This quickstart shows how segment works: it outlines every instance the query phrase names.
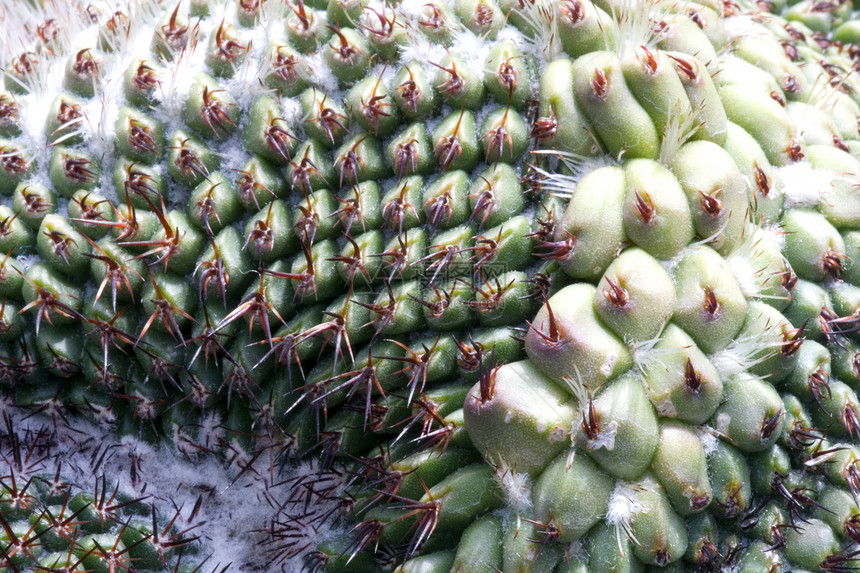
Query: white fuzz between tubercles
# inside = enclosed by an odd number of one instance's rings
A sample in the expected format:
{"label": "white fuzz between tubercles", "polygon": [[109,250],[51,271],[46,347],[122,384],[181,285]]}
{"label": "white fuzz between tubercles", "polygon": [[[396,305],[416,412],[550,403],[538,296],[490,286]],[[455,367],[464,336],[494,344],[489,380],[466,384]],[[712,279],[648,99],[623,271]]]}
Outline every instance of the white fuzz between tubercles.
{"label": "white fuzz between tubercles", "polygon": [[632,348],[634,364],[643,375],[647,373],[649,369],[656,367],[661,367],[666,368],[662,358],[678,351],[673,348],[663,348],[659,349],[655,346],[664,338],[659,334],[651,339],[636,342],[625,340],[629,348]]}
{"label": "white fuzz between tubercles", "polygon": [[703,125],[702,118],[705,107],[705,102],[688,114],[682,113],[684,105],[680,101],[673,105],[669,115],[670,119],[663,131],[660,147],[659,162],[669,169],[680,148],[693,136],[697,129]]}
{"label": "white fuzz between tubercles", "polygon": [[[45,0],[42,7],[29,0],[4,0],[0,5],[0,28],[3,32],[0,36],[0,53],[17,56],[25,52],[39,52],[38,62],[35,67],[33,74],[24,81],[30,93],[48,94],[53,97],[55,85],[45,81],[48,77],[46,73],[51,67],[51,63],[68,55],[72,46],[72,40],[92,25],[88,5],[92,4],[95,10],[105,7],[105,3],[94,2]],[[43,42],[42,38],[50,40],[50,49],[44,50],[39,47]],[[8,61],[0,61],[0,65],[10,65]]]}
{"label": "white fuzz between tubercles", "polygon": [[631,525],[633,517],[645,508],[638,501],[639,485],[621,480],[618,480],[610,497],[608,509],[606,515],[606,523],[615,529],[619,551],[624,554],[623,548],[622,535],[638,545],[640,544],[633,534]]}
{"label": "white fuzz between tubercles", "polygon": [[34,264],[40,260],[40,256],[36,254],[23,254],[19,255],[15,258],[18,268],[25,273]]}
{"label": "white fuzz between tubercles", "polygon": [[576,364],[574,362],[573,366],[575,374],[574,376],[567,376],[563,378],[565,384],[578,402],[580,411],[582,411],[582,408],[587,406],[590,396],[589,392],[581,377],[580,373]]}
{"label": "white fuzz between tubercles", "polygon": [[435,78],[436,68],[429,62],[437,62],[441,60],[445,53],[441,46],[430,41],[424,34],[419,31],[411,29],[407,31],[407,35],[409,42],[399,47],[400,60],[400,64],[404,65],[415,62],[421,65],[428,79]]}
{"label": "white fuzz between tubercles", "polygon": [[417,21],[423,14],[423,10],[427,3],[423,0],[403,0],[399,6],[399,11],[407,17],[407,21]]}
{"label": "white fuzz between tubercles", "polygon": [[490,50],[494,43],[489,41],[485,38],[476,35],[468,30],[464,30],[460,33],[455,35],[453,44],[449,50],[452,54],[456,54],[462,58],[471,72],[479,78],[483,78],[484,70],[484,63],[487,59]]}
{"label": "white fuzz between tubercles", "polygon": [[517,473],[515,467],[508,464],[508,462],[499,456],[498,463],[493,462],[495,478],[499,486],[505,494],[506,505],[519,515],[526,512],[532,508],[532,501],[531,496],[532,482],[530,476],[526,473]]}
{"label": "white fuzz between tubercles", "polygon": [[576,442],[584,443],[589,451],[600,449],[613,450],[618,427],[618,423],[614,420],[601,426],[597,436],[593,439],[586,436],[579,421],[587,421],[590,417],[590,410],[592,406],[592,397],[590,392],[582,381],[578,368],[574,363],[575,377],[565,377],[564,381],[577,400],[578,404],[577,416],[572,423],[570,432],[571,448],[567,462],[568,468],[572,464]]}
{"label": "white fuzz between tubercles", "polygon": [[824,170],[815,168],[806,160],[781,167],[776,169],[776,176],[781,181],[785,199],[784,205],[786,210],[795,207],[813,207],[831,191],[833,181],[838,177],[834,173]]}
{"label": "white fuzz between tubercles", "polygon": [[19,406],[15,403],[13,401],[11,396],[2,396],[0,399],[0,418],[4,419],[10,418],[11,420],[12,415],[20,411]]}
{"label": "white fuzz between tubercles", "polygon": [[282,114],[282,118],[291,127],[295,129],[302,123],[302,110],[300,101],[296,98],[281,97],[280,103]]}
{"label": "white fuzz between tubercles", "polygon": [[253,32],[242,30],[241,37],[246,41],[247,53],[241,64],[236,67],[233,77],[223,82],[222,86],[233,95],[241,109],[249,109],[253,101],[258,97],[267,93],[276,97],[276,92],[266,87],[264,83],[265,74],[261,71],[266,69],[261,62],[268,59],[269,32],[267,28],[261,26],[254,29]]}
{"label": "white fuzz between tubercles", "polygon": [[520,49],[528,52],[530,39],[526,36],[518,28],[511,26],[507,26],[499,31],[496,40],[497,43],[510,42],[517,46]]}
{"label": "white fuzz between tubercles", "polygon": [[[429,81],[434,83],[438,69],[432,63],[440,63],[446,54],[446,48],[440,44],[432,42],[419,28],[412,27],[406,30],[407,43],[399,47],[401,66],[414,61],[421,64]],[[404,14],[409,21],[419,21],[429,16],[427,4],[424,0],[405,0],[399,7],[399,11]],[[448,29],[455,38],[467,34],[474,35],[463,27],[457,19],[448,23]],[[458,50],[450,50],[466,59],[473,54],[462,53]],[[484,60],[482,59],[478,63],[482,65]]]}
{"label": "white fuzz between tubercles", "polygon": [[198,443],[205,448],[213,449],[225,438],[226,434],[220,415],[216,413],[209,413],[200,420],[198,431]]}
{"label": "white fuzz between tubercles", "polygon": [[703,447],[705,455],[708,456],[715,452],[719,444],[719,440],[714,429],[707,425],[700,426],[693,426],[693,428],[696,432]]}
{"label": "white fuzz between tubercles", "polygon": [[330,94],[338,101],[342,101],[342,97],[337,97],[339,86],[338,81],[326,63],[324,52],[321,50],[307,56],[307,63],[311,73],[310,81],[314,86],[319,87],[322,92],[326,94]]}
{"label": "white fuzz between tubercles", "polygon": [[756,36],[769,37],[771,33],[767,27],[762,24],[762,20],[769,16],[766,12],[756,11],[757,12],[747,14],[730,16],[722,19],[722,23],[728,37],[729,41],[727,45],[731,46],[733,40],[744,37]]}
{"label": "white fuzz between tubercles", "polygon": [[[315,516],[331,511],[332,503],[323,499],[322,491],[338,496],[342,489],[342,480],[312,463],[303,464],[287,472],[274,484],[267,473],[271,462],[257,458],[229,473],[217,458],[195,448],[199,455],[191,459],[183,457],[182,452],[167,446],[156,448],[132,436],[123,436],[119,442],[107,438],[105,430],[74,416],[56,425],[43,414],[34,415],[9,406],[9,400],[0,399],[0,415],[7,414],[19,436],[51,434],[52,443],[39,443],[40,455],[16,471],[16,476],[26,481],[37,475],[53,475],[58,466],[62,468],[62,479],[73,483],[83,491],[93,492],[96,484],[118,490],[121,495],[130,498],[145,497],[147,505],[153,504],[161,516],[179,510],[176,526],[180,530],[190,528],[202,543],[200,561],[209,555],[204,571],[216,571],[241,563],[262,567],[266,555],[259,551],[255,532],[269,527],[272,508],[282,508],[278,519],[289,522],[289,501],[298,493],[313,493],[309,506]],[[307,532],[307,541],[314,544],[335,534],[327,522]],[[5,426],[0,432],[0,443],[7,447]],[[300,482],[296,491],[286,491],[294,482]],[[306,513],[303,502],[294,513]],[[298,570],[298,563],[286,563],[287,571],[292,564]],[[310,490],[309,481],[318,489]]]}
{"label": "white fuzz between tubercles", "polygon": [[525,20],[532,29],[533,33],[532,37],[528,40],[533,54],[537,56],[544,66],[548,63],[564,55],[564,49],[558,34],[558,20],[561,16],[560,11],[560,3],[555,0],[536,0],[532,2],[523,2],[521,7],[514,10]]}
{"label": "white fuzz between tubercles", "polygon": [[745,297],[749,298],[758,294],[766,285],[768,277],[762,277],[761,266],[756,264],[761,252],[757,247],[762,238],[758,237],[752,225],[747,225],[743,233],[742,240],[726,258],[730,270],[737,281]]}
{"label": "white fuzz between tubercles", "polygon": [[710,356],[711,361],[723,380],[747,370],[773,356],[783,347],[785,343],[782,337],[781,325],[768,323],[763,332],[752,333],[736,338],[724,349]]}
{"label": "white fuzz between tubercles", "polygon": [[162,113],[160,119],[166,122],[165,130],[185,129],[181,117],[182,110],[195,77],[205,70],[205,60],[206,48],[205,43],[202,39],[208,37],[213,31],[213,19],[198,20],[191,22],[186,46],[168,64],[166,72],[166,79],[162,81],[159,92],[155,96],[160,98]]}
{"label": "white fuzz between tubercles", "polygon": [[743,293],[747,299],[765,299],[790,300],[790,296],[768,295],[763,293],[770,287],[781,282],[783,276],[781,272],[769,272],[766,259],[769,250],[773,251],[780,250],[781,235],[771,232],[772,228],[767,228],[748,222],[742,234],[742,239],[726,258],[728,264]]}
{"label": "white fuzz between tubercles", "polygon": [[[655,48],[658,39],[655,34],[652,15],[659,10],[663,0],[614,0],[610,3],[612,16],[610,23],[614,33],[615,43],[614,51],[621,60],[634,57],[636,51],[642,47],[649,49]],[[608,45],[606,49],[613,49]]]}
{"label": "white fuzz between tubercles", "polygon": [[[571,199],[579,182],[588,174],[602,167],[613,165],[618,165],[616,161],[608,155],[602,154],[595,156],[584,156],[573,153],[556,150],[534,150],[532,154],[550,157],[553,160],[557,161],[562,165],[555,165],[548,171],[536,166],[531,167],[543,177],[541,184],[543,190],[550,194],[567,200]],[[560,172],[559,166],[563,166],[565,173]]]}

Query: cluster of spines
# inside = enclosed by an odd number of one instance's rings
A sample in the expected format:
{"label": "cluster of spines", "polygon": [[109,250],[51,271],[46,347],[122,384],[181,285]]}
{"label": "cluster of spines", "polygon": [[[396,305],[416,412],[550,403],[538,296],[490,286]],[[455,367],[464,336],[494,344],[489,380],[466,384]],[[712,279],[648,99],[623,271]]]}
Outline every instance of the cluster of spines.
{"label": "cluster of spines", "polygon": [[[134,497],[120,491],[120,483],[107,480],[105,474],[114,446],[64,440],[62,447],[49,426],[21,428],[16,426],[9,413],[5,413],[0,442],[3,448],[2,459],[8,469],[0,481],[0,550],[5,568],[11,572],[38,571],[72,573],[79,571],[153,570],[201,572],[209,559],[199,557],[195,531],[202,523],[198,517],[202,496],[191,509],[175,508],[167,518],[162,512],[162,501],[147,495]],[[136,480],[134,469],[136,463],[133,459],[130,467],[132,483]],[[86,459],[86,468],[76,466]],[[70,451],[78,448],[80,455],[76,456]]]}

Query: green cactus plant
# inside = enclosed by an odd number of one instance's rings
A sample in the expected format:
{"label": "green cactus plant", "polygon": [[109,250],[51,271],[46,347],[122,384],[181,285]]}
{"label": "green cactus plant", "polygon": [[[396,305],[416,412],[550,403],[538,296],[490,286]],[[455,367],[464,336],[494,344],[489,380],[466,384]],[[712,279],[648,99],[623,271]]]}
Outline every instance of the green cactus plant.
{"label": "green cactus plant", "polygon": [[11,571],[311,571],[315,572],[860,571],[860,384],[858,248],[860,169],[860,37],[848,2],[596,0],[306,0],[9,0],[0,10],[0,376],[0,566]]}

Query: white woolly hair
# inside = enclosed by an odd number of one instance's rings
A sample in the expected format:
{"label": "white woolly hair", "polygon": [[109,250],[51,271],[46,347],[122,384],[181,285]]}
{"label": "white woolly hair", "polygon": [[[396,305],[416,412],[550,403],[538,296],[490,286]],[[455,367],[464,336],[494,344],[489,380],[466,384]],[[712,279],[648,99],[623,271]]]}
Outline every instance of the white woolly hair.
{"label": "white woolly hair", "polygon": [[574,376],[566,376],[562,378],[565,384],[577,401],[580,412],[582,412],[583,408],[587,408],[588,402],[590,396],[589,391],[582,379],[578,366],[574,362],[573,366],[574,370]]}
{"label": "white woolly hair", "polygon": [[[703,124],[701,118],[705,109],[705,101],[690,113],[682,113],[683,103],[677,102],[669,114],[670,118],[661,135],[661,140],[659,156],[659,162],[666,167],[670,167],[680,149],[695,133]],[[708,73],[707,70],[700,70],[700,73]]]}
{"label": "white woolly hair", "polygon": [[703,446],[704,450],[706,456],[710,456],[713,452],[715,452],[719,444],[719,439],[715,429],[707,425],[693,426],[693,428],[696,432],[699,439]]}
{"label": "white woolly hair", "polygon": [[493,467],[495,479],[505,495],[506,505],[518,514],[524,514],[533,507],[531,498],[532,480],[528,474],[517,472],[515,465],[510,464],[498,453],[496,456],[488,456]]}
{"label": "white woolly hair", "polygon": [[[614,33],[615,43],[614,50],[619,59],[623,60],[635,57],[636,50],[643,46],[649,49],[655,48],[658,38],[655,33],[653,21],[654,16],[659,14],[664,0],[610,0],[611,15],[610,24]],[[608,45],[606,49],[611,49]]]}
{"label": "white woolly hair", "polygon": [[[534,156],[549,157],[554,164],[548,171],[533,164],[532,168],[544,178],[541,184],[543,189],[550,194],[567,200],[571,199],[580,181],[588,174],[602,167],[618,164],[611,156],[604,154],[598,154],[591,156],[586,156],[558,150],[546,149],[548,150],[535,150],[531,152]],[[560,172],[558,167],[563,167],[566,173]],[[598,146],[595,141],[595,152]]]}
{"label": "white woolly hair", "polygon": [[766,258],[769,250],[774,251],[780,251],[782,236],[777,230],[763,222],[755,224],[748,221],[742,233],[741,240],[725,258],[732,273],[747,299],[773,299],[790,301],[790,296],[768,295],[763,292],[777,282],[782,281],[782,272],[774,272],[768,265]]}
{"label": "white woolly hair", "polygon": [[775,355],[785,344],[782,334],[783,324],[768,321],[762,332],[751,332],[735,338],[726,348],[717,352],[709,357],[723,380],[727,379],[731,376],[745,371]]}
{"label": "white woolly hair", "polygon": [[728,16],[722,19],[723,25],[729,39],[729,45],[738,38],[754,36],[769,37],[769,29],[761,23],[772,17],[769,13],[759,11],[747,13]]}
{"label": "white woolly hair", "polygon": [[[316,460],[297,465],[278,477],[269,474],[273,461],[265,456],[251,456],[234,443],[226,454],[235,467],[226,468],[219,458],[191,447],[187,439],[173,448],[167,446],[155,447],[130,435],[116,440],[106,434],[105,429],[78,418],[70,418],[61,424],[42,413],[34,415],[16,408],[4,408],[5,400],[0,400],[0,413],[7,414],[19,436],[48,431],[56,443],[45,449],[36,460],[13,469],[16,479],[24,482],[38,475],[53,475],[59,465],[62,469],[61,479],[91,493],[98,484],[129,498],[143,498],[146,504],[153,503],[161,520],[177,514],[176,529],[189,531],[185,537],[199,537],[202,552],[194,558],[207,564],[198,571],[219,571],[226,567],[253,564],[263,567],[266,554],[258,550],[257,533],[273,524],[269,522],[279,507],[288,507],[289,496],[302,491],[310,492],[309,507],[314,514],[322,515],[336,508],[322,490],[339,496],[345,486],[345,476],[320,468]],[[343,534],[326,522],[320,527],[309,527],[303,532],[308,543],[314,545],[325,539]],[[217,418],[202,419],[198,430],[212,438],[221,432]],[[184,429],[176,429],[177,436],[185,434]],[[295,571],[302,566],[297,558]]]}
{"label": "white woolly hair", "polygon": [[613,451],[618,428],[618,422],[614,420],[603,424],[597,436],[592,439],[587,437],[582,429],[580,421],[588,419],[590,405],[592,398],[591,392],[586,387],[582,380],[576,364],[574,364],[575,376],[563,378],[565,383],[577,400],[578,404],[577,415],[571,425],[570,433],[571,445],[567,460],[567,468],[571,468],[575,455],[577,442],[584,443],[589,451],[603,448]]}
{"label": "white woolly hair", "polygon": [[807,161],[799,161],[776,169],[776,176],[781,182],[785,198],[784,205],[786,210],[795,207],[813,207],[829,194],[832,188],[832,183],[839,175],[829,171],[815,168]]}
{"label": "white woolly hair", "polygon": [[625,340],[626,344],[632,349],[634,364],[642,375],[646,374],[651,368],[661,367],[665,368],[664,358],[680,351],[675,348],[657,348],[657,346],[663,339],[663,330],[661,327],[661,332],[651,339],[636,341]]}
{"label": "white woolly hair", "polygon": [[527,40],[531,49],[531,53],[538,57],[544,65],[564,55],[564,49],[558,34],[558,20],[561,16],[560,9],[560,2],[553,0],[535,0],[528,2],[523,2],[521,7],[515,8],[516,12],[526,21],[533,31],[532,37]]}
{"label": "white woolly hair", "polygon": [[[641,545],[633,533],[631,525],[634,516],[645,508],[638,501],[638,494],[641,489],[642,485],[622,480],[618,480],[610,497],[609,504],[605,519],[607,524],[614,527],[619,550],[624,555],[622,536],[636,544]],[[647,477],[646,480],[654,481]]]}

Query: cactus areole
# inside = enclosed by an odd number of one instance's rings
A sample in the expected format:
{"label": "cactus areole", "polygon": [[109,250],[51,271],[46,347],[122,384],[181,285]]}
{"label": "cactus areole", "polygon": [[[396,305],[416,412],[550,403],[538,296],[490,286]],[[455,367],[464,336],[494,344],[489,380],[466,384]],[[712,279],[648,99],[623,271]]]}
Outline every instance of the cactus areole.
{"label": "cactus areole", "polygon": [[516,573],[860,571],[860,73],[860,21],[848,0],[4,0],[0,13],[0,570],[14,572],[283,572]]}

